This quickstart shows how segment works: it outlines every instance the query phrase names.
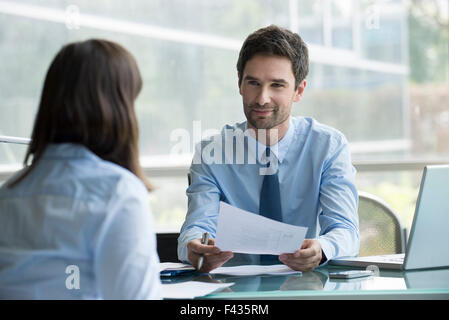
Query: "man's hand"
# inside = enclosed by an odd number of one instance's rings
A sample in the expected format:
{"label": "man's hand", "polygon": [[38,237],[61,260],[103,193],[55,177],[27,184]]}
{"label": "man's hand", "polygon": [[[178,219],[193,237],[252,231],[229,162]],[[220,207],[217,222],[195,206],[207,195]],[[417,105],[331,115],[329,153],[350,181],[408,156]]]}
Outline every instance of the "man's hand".
{"label": "man's hand", "polygon": [[188,258],[191,264],[197,268],[198,268],[198,260],[201,255],[204,254],[204,258],[202,268],[198,271],[207,273],[208,272],[219,267],[233,257],[233,253],[228,251],[222,252],[219,248],[214,245],[215,244],[214,239],[210,239],[207,245],[201,243],[201,239],[195,239],[190,241],[187,245],[188,253]]}
{"label": "man's hand", "polygon": [[319,264],[322,258],[322,250],[320,242],[316,240],[310,239],[304,239],[303,243],[301,248],[293,253],[287,254],[282,254],[279,256],[279,260],[289,267],[294,270],[305,272],[314,270]]}

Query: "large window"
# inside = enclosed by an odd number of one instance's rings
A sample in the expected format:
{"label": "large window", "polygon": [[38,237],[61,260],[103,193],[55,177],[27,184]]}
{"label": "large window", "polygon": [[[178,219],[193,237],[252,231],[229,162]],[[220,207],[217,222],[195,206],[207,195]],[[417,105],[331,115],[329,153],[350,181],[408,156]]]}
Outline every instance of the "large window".
{"label": "large window", "polygon": [[[283,26],[301,34],[310,47],[311,66],[304,99],[294,107],[294,115],[311,116],[342,131],[350,141],[354,162],[359,170],[357,182],[359,188],[380,195],[397,210],[406,225],[410,226],[419,183],[422,165],[429,162],[443,162],[449,160],[448,1],[352,0],[209,0],[46,1],[24,0],[20,1],[0,1],[0,135],[26,137],[30,135],[45,74],[50,62],[61,46],[68,42],[96,37],[117,41],[133,53],[137,59],[145,84],[136,104],[140,127],[140,147],[143,165],[157,189],[150,197],[158,231],[178,231],[184,219],[186,208],[187,171],[194,143],[209,129],[219,130],[225,125],[245,120],[238,91],[236,64],[239,49],[246,36],[258,28],[272,24]],[[0,143],[0,180],[5,178],[23,162],[25,147]],[[188,148],[180,152],[172,147],[178,142],[174,133],[181,130],[189,134]],[[389,170],[388,161],[395,164]]]}

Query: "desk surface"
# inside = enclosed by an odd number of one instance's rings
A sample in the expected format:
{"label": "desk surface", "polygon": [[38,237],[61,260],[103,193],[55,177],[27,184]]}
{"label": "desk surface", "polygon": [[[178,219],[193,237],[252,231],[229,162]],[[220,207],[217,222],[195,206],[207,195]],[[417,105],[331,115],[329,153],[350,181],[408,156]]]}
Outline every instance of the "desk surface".
{"label": "desk surface", "polygon": [[268,276],[235,276],[200,274],[196,273],[162,280],[172,282],[185,281],[189,280],[211,282],[234,282],[233,286],[203,297],[202,299],[324,299],[444,299],[449,300],[449,268],[445,269],[424,270],[418,271],[388,271],[380,270],[379,275],[363,278],[344,280],[330,279],[328,275],[330,271],[350,270],[348,268],[328,266],[318,268],[312,272],[303,273],[298,275]]}

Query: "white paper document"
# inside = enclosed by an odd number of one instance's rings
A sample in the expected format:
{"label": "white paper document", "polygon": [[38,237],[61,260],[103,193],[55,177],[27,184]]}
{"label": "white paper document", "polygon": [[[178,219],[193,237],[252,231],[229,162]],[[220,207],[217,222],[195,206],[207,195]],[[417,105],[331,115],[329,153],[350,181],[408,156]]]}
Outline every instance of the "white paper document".
{"label": "white paper document", "polygon": [[232,206],[220,201],[220,210],[219,214],[216,234],[215,245],[223,251],[231,251],[237,253],[260,254],[268,254],[279,255],[283,253],[292,253],[301,248],[308,228],[291,225],[273,220]]}
{"label": "white paper document", "polygon": [[209,294],[215,291],[232,286],[235,283],[215,283],[195,281],[187,281],[183,282],[170,284],[162,284],[162,294],[164,299],[191,299]]}
{"label": "white paper document", "polygon": [[240,276],[265,275],[282,275],[297,274],[301,274],[301,271],[296,271],[283,264],[276,264],[274,265],[246,265],[227,267],[220,267],[211,271],[210,270],[210,274],[218,274]]}
{"label": "white paper document", "polygon": [[160,272],[169,270],[169,271],[188,270],[195,270],[195,268],[191,265],[182,263],[174,262],[162,262],[164,263],[160,263]]}

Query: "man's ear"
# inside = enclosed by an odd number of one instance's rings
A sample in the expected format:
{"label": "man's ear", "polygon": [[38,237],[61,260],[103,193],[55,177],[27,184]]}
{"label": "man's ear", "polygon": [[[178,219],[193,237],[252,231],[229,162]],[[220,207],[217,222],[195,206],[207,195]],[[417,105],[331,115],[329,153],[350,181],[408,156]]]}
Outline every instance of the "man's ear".
{"label": "man's ear", "polygon": [[300,101],[303,95],[306,85],[306,80],[304,80],[300,82],[296,90],[295,95],[293,101],[293,102],[297,102]]}

